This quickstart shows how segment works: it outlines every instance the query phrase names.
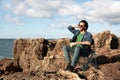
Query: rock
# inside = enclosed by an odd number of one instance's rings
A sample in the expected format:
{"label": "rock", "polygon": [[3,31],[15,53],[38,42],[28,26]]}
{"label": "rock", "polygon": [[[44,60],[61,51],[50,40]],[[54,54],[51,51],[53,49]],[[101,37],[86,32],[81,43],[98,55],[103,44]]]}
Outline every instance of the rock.
{"label": "rock", "polygon": [[7,75],[11,73],[20,72],[22,72],[22,69],[18,67],[13,65],[13,59],[5,59],[7,58],[0,60],[0,75],[4,75],[3,74]]}
{"label": "rock", "polygon": [[57,58],[53,56],[48,56],[50,57],[45,57],[42,64],[43,66],[42,70],[48,72],[54,72],[59,70],[60,69],[64,69],[65,65],[66,61],[65,63],[65,58],[64,57],[62,58]]}
{"label": "rock", "polygon": [[95,48],[96,51],[105,52],[106,51],[107,52],[111,50],[112,49],[120,49],[119,47],[120,45],[119,46],[120,42],[119,44],[119,38],[115,35],[110,33],[110,31],[104,31],[104,32],[96,34],[93,36],[94,40]]}
{"label": "rock", "polygon": [[[63,56],[63,46],[69,44],[70,40],[71,39],[65,38],[60,38],[62,39],[58,39],[57,38],[56,43],[53,50],[48,52],[47,55],[47,56],[56,55]],[[61,53],[61,54],[60,55],[60,53]]]}
{"label": "rock", "polygon": [[120,79],[120,76],[117,74],[120,74],[120,62],[114,62],[116,63],[112,63],[101,65],[100,68],[101,66],[100,71],[104,74],[105,78],[104,76],[105,80],[111,80],[109,79],[118,80]]}
{"label": "rock", "polygon": [[86,72],[81,72],[79,73],[87,77],[85,78],[88,80],[94,80],[92,79],[97,80],[105,80],[105,76],[100,70],[96,70],[94,67],[90,67]]}
{"label": "rock", "polygon": [[119,44],[118,50],[119,48],[120,50],[120,37],[118,38]]}
{"label": "rock", "polygon": [[14,65],[18,66],[24,70],[22,71],[33,71],[37,69],[38,68],[36,67],[41,65],[41,61],[39,60],[43,60],[47,53],[48,49],[47,47],[48,41],[42,38],[38,39],[20,39],[16,40],[14,44],[15,44],[14,47],[14,53],[13,51],[14,57]]}
{"label": "rock", "polygon": [[110,48],[113,49],[120,49],[119,47],[120,45],[119,46],[120,42],[119,44],[119,39],[116,35],[112,34],[110,35],[112,35],[112,39],[110,44]]}
{"label": "rock", "polygon": [[110,45],[112,38],[111,33],[110,35],[110,31],[105,31],[101,33],[99,33],[94,35],[94,38],[95,50],[98,51],[101,49],[110,49]]}
{"label": "rock", "polygon": [[[34,71],[38,69],[38,65],[40,67],[45,66],[40,64],[43,64],[47,59],[48,61],[47,62],[49,62],[50,59],[51,61],[52,59],[49,58],[50,55],[51,57],[51,55],[56,57],[56,62],[58,58],[62,62],[66,61],[64,60],[62,47],[66,44],[68,43],[69,39],[64,39],[66,38],[55,40],[46,40],[42,38],[39,39],[20,39],[16,40],[14,44],[15,44],[14,47],[14,65],[18,66],[23,69],[23,73],[25,71]],[[46,63],[45,65],[48,64],[52,64],[50,63]],[[60,59],[60,55],[62,55],[61,57]],[[40,61],[42,60],[44,59],[44,61]],[[56,69],[58,68],[53,67]],[[53,58],[53,62],[54,60]]]}
{"label": "rock", "polygon": [[79,78],[78,74],[68,71],[62,70],[60,69],[58,73],[59,74],[63,76],[68,77],[68,79],[75,80],[86,80],[84,79],[80,79],[80,76]]}
{"label": "rock", "polygon": [[[97,69],[92,66],[89,67],[87,71],[80,71],[79,69],[79,65],[75,68],[77,72],[75,75],[70,73],[70,76],[68,75],[65,76],[64,73],[65,72],[66,75],[66,71],[60,71],[60,70],[64,70],[66,65],[66,61],[62,49],[64,45],[69,45],[70,39],[68,38],[64,38],[52,40],[48,40],[43,38],[31,39],[27,38],[27,39],[20,38],[22,39],[16,39],[14,43],[13,55],[13,59],[4,59],[0,61],[0,79],[7,80],[40,80],[38,79],[45,80],[54,80],[58,79],[60,80],[73,79],[74,76],[76,78],[74,79],[82,80],[80,79],[95,80],[101,80],[120,79],[119,75],[120,71],[120,48],[120,38],[119,38],[113,34],[110,33],[110,31],[105,31],[101,33],[99,33],[94,35],[95,49],[97,56],[97,62],[99,66],[99,69]],[[63,76],[62,73],[60,72],[63,72]],[[66,77],[67,76],[68,76],[70,77]]]}

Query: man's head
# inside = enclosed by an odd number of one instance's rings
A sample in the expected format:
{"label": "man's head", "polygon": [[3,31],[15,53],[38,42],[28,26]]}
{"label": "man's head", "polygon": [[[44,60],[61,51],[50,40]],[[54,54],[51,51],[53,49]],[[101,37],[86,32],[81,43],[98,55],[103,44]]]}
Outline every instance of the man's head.
{"label": "man's head", "polygon": [[79,29],[82,29],[87,30],[88,28],[88,22],[85,20],[81,20],[78,25]]}

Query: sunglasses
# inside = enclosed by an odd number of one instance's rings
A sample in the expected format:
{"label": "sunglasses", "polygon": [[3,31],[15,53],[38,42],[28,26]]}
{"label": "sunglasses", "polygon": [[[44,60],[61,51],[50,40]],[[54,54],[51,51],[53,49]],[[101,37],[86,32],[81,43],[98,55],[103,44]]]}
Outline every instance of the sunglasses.
{"label": "sunglasses", "polygon": [[79,27],[83,27],[83,25],[78,24]]}

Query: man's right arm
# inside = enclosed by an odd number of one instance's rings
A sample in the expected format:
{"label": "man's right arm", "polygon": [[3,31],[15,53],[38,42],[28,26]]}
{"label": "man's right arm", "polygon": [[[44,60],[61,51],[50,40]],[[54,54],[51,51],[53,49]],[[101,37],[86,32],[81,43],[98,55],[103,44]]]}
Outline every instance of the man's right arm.
{"label": "man's right arm", "polygon": [[74,34],[77,33],[75,32],[79,30],[74,29],[79,27],[76,25],[70,25],[69,27],[68,25],[68,30]]}

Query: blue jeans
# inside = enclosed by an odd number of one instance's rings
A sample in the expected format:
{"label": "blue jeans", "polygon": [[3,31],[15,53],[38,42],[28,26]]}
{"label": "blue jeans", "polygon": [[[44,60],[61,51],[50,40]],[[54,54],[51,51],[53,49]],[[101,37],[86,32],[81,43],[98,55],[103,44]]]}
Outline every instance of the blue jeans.
{"label": "blue jeans", "polygon": [[[64,53],[64,54],[66,58],[67,63],[71,63],[71,66],[75,67],[78,61],[80,53],[82,52],[82,48],[78,46],[76,46],[73,48],[69,46],[64,45],[66,46],[63,47]],[[72,59],[71,61],[70,54],[72,54]]]}

